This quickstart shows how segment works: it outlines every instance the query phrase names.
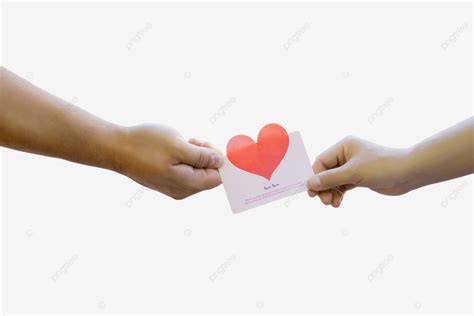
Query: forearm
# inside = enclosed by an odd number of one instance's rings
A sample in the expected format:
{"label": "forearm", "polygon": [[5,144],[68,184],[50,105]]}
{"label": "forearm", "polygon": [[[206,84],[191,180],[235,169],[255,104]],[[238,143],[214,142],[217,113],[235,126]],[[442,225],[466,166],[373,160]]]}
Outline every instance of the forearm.
{"label": "forearm", "polygon": [[104,168],[113,169],[116,163],[117,138],[119,134],[120,127],[100,119],[75,106],[49,94],[4,68],[0,66],[0,146],[43,155],[60,158],[75,162]]}
{"label": "forearm", "polygon": [[409,152],[408,165],[409,182],[412,189],[470,174],[474,173],[474,159],[473,155],[474,149],[474,118],[471,117],[454,126],[438,133],[414,146]]}

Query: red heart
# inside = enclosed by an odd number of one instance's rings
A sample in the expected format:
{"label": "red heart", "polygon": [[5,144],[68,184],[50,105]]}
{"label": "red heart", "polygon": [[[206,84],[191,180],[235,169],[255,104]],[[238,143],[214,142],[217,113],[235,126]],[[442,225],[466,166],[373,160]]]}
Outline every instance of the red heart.
{"label": "red heart", "polygon": [[286,154],[289,144],[289,138],[288,134],[284,128],[277,124],[268,124],[260,130],[256,143],[249,137],[245,135],[238,135],[229,140],[227,147],[227,156],[231,163],[238,168],[251,173],[262,176],[269,180],[276,169]]}

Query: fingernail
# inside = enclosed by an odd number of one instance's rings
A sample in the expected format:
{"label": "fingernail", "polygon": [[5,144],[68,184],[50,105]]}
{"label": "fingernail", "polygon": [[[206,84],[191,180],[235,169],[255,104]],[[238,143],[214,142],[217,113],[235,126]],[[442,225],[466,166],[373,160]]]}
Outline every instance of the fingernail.
{"label": "fingernail", "polygon": [[202,146],[203,142],[203,141],[199,139],[193,138],[193,140],[197,146]]}
{"label": "fingernail", "polygon": [[307,183],[307,187],[312,190],[318,190],[318,189],[320,185],[320,177],[318,175],[314,175],[309,179]]}
{"label": "fingernail", "polygon": [[215,166],[217,161],[217,157],[215,155],[211,155],[211,160],[210,164],[212,168],[213,167]]}
{"label": "fingernail", "polygon": [[215,166],[216,168],[220,168],[222,166],[223,162],[223,157],[220,155],[216,155],[218,154],[214,155],[215,161]]}
{"label": "fingernail", "polygon": [[210,164],[212,168],[220,168],[222,166],[223,160],[221,156],[216,154],[212,154],[211,156],[211,160]]}

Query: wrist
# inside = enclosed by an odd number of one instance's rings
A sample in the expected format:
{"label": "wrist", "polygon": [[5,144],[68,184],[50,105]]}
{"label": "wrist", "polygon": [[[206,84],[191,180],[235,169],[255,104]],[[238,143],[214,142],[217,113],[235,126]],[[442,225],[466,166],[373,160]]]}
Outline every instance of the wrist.
{"label": "wrist", "polygon": [[120,173],[124,172],[126,165],[125,152],[128,128],[123,126],[112,124],[105,130],[102,146],[105,152],[103,161],[101,163],[103,168]]}
{"label": "wrist", "polygon": [[427,176],[424,171],[419,167],[423,165],[419,160],[419,150],[417,146],[412,146],[412,147],[405,149],[401,160],[402,170],[403,168],[402,176],[404,180],[405,184],[407,188],[407,192],[418,188],[425,185],[426,180]]}

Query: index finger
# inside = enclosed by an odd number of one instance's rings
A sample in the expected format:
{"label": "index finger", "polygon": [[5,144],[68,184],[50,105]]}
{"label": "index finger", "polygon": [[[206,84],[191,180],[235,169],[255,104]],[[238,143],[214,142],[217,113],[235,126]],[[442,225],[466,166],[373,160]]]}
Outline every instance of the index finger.
{"label": "index finger", "polygon": [[344,148],[343,141],[339,141],[339,142],[329,148],[318,155],[313,164],[313,170],[315,174],[317,174],[323,171],[336,167],[341,166],[346,163],[344,152]]}

